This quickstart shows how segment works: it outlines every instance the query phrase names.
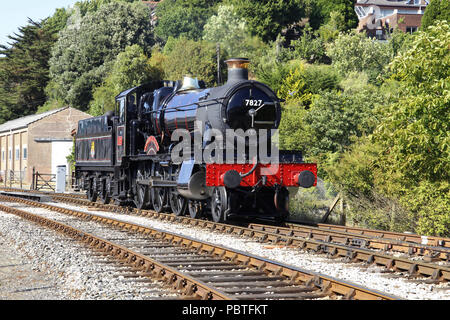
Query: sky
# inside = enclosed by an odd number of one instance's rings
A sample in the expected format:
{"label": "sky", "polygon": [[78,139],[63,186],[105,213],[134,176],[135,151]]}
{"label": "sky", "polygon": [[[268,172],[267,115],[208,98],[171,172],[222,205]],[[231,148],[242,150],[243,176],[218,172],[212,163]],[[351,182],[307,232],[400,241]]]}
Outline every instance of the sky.
{"label": "sky", "polygon": [[27,25],[28,17],[35,21],[39,21],[52,15],[57,8],[68,7],[73,5],[78,0],[0,0],[0,44],[6,45],[9,40],[7,36],[17,32],[19,27]]}

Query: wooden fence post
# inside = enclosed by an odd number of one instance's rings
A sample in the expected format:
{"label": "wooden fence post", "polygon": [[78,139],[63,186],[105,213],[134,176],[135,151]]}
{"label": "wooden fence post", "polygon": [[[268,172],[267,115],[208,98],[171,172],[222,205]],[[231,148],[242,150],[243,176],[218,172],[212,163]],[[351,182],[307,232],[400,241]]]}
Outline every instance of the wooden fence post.
{"label": "wooden fence post", "polygon": [[35,168],[33,165],[32,172],[32,179],[31,186],[31,190],[35,190]]}

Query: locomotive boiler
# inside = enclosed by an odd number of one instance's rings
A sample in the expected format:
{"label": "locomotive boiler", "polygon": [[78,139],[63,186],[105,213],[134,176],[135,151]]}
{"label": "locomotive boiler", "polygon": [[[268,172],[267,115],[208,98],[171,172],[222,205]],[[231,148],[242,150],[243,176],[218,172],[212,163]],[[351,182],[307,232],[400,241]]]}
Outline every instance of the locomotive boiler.
{"label": "locomotive boiler", "polygon": [[271,88],[260,82],[248,79],[248,60],[243,58],[228,60],[228,81],[222,86],[207,88],[203,82],[187,76],[183,81],[156,81],[127,90],[117,95],[115,110],[102,116],[79,121],[75,147],[76,163],[75,170],[77,185],[87,192],[87,197],[93,202],[99,198],[104,204],[113,200],[120,205],[134,204],[138,209],[151,208],[157,212],[170,211],[177,215],[183,215],[187,210],[192,217],[197,218],[210,215],[214,221],[224,221],[234,215],[273,217],[277,219],[285,219],[288,215],[289,193],[287,187],[301,187],[308,188],[317,184],[317,165],[304,163],[300,152],[280,151],[274,147],[274,134],[281,121],[281,102]]}

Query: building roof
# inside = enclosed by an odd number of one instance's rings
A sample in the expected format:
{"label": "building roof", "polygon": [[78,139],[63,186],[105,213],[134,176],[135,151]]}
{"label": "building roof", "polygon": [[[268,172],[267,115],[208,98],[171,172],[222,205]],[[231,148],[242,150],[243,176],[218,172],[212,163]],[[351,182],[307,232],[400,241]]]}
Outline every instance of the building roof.
{"label": "building roof", "polygon": [[48,116],[52,115],[68,108],[70,107],[63,107],[65,108],[56,109],[48,111],[43,113],[31,115],[11,120],[0,125],[0,133],[6,132],[7,131],[20,129],[28,127],[28,125],[32,123],[40,120]]}
{"label": "building roof", "polygon": [[145,4],[151,9],[154,10],[159,3],[163,1],[141,1]]}
{"label": "building roof", "polygon": [[411,8],[419,7],[423,7],[428,5],[429,1],[427,0],[420,0],[419,3],[415,3],[414,1],[410,0],[359,0],[354,4],[356,5],[369,6],[373,5],[377,6],[396,7],[413,7]]}

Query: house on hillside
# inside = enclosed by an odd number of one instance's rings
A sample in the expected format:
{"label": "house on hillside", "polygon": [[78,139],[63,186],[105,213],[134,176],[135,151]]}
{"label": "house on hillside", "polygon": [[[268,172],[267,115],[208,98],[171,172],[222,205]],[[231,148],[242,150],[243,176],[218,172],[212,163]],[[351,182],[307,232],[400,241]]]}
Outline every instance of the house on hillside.
{"label": "house on hillside", "polygon": [[159,0],[161,1],[141,1],[149,7],[151,13],[151,17],[150,20],[153,27],[155,26],[157,22],[156,9],[157,5],[164,0]]}
{"label": "house on hillside", "polygon": [[397,28],[405,32],[412,33],[418,30],[421,25],[421,20],[425,10],[430,1],[426,0],[358,0],[355,4],[355,10],[359,19],[358,31],[365,31],[371,37],[375,37],[380,40],[385,40],[387,35]]}
{"label": "house on hillside", "polygon": [[40,173],[51,174],[56,174],[57,166],[64,165],[69,169],[66,157],[71,153],[73,144],[71,133],[77,126],[79,120],[91,117],[90,115],[74,108],[69,107],[65,107],[39,114],[27,116],[6,122],[0,126],[0,175],[3,181],[11,180],[13,176],[15,181],[22,177],[24,183],[31,184],[33,168]]}

